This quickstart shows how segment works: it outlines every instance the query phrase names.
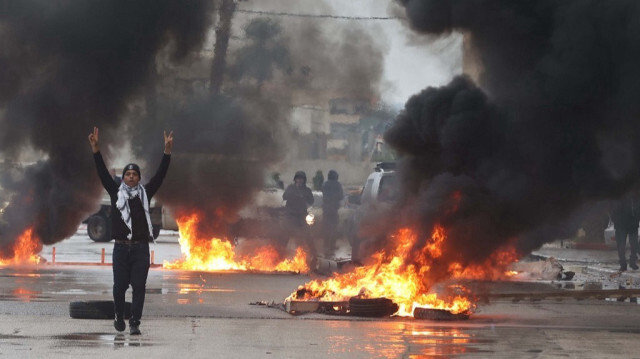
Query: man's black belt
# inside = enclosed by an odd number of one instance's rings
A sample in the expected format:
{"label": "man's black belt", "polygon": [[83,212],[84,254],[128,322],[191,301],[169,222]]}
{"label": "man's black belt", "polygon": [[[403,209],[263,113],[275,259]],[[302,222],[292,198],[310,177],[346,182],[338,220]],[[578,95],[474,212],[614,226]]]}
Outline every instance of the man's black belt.
{"label": "man's black belt", "polygon": [[131,245],[144,243],[142,241],[138,241],[124,240],[120,240],[116,239],[113,241],[117,244],[122,244]]}

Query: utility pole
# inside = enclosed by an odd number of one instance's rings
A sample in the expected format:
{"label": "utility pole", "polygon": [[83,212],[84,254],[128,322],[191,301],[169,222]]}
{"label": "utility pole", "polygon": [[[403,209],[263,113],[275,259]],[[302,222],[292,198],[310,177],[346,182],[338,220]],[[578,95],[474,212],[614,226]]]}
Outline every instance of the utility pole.
{"label": "utility pole", "polygon": [[219,22],[216,28],[216,40],[214,50],[214,54],[211,71],[210,80],[210,87],[209,87],[211,94],[215,95],[219,94],[222,86],[226,64],[226,55],[228,47],[231,28],[231,20],[236,7],[235,0],[221,0],[221,4],[219,10]]}

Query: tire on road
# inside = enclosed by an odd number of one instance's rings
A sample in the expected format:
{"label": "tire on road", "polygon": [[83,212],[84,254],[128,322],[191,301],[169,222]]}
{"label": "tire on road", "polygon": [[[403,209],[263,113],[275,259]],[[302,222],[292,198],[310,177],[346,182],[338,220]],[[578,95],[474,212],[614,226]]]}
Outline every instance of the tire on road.
{"label": "tire on road", "polygon": [[[114,301],[76,301],[69,304],[69,311],[71,318],[78,319],[115,319]],[[125,302],[125,319],[130,318],[131,312],[131,302]]]}
{"label": "tire on road", "polygon": [[399,308],[397,304],[387,298],[360,298],[352,297],[349,301],[349,313],[354,316],[369,317],[384,317],[389,316],[397,312]]}
{"label": "tire on road", "polygon": [[92,215],[88,220],[87,227],[87,233],[90,238],[91,239],[96,242],[107,242],[111,241],[111,231],[110,224],[108,220],[109,218],[101,214]]}

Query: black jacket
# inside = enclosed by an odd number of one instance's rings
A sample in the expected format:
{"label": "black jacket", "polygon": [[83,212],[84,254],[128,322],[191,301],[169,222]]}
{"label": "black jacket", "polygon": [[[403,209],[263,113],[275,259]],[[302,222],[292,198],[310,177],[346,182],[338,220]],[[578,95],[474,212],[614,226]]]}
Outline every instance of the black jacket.
{"label": "black jacket", "polygon": [[[109,173],[100,152],[96,152],[94,158],[98,174],[103,186],[110,196],[111,204],[111,219],[112,227],[111,238],[118,240],[128,240],[127,236],[130,232],[121,216],[119,211],[116,206],[117,198],[119,187]],[[133,234],[131,240],[134,241],[149,241],[153,239],[152,235],[149,231],[141,200],[137,197],[129,200],[129,204],[131,212]],[[160,165],[156,173],[144,187],[149,201],[149,203],[161,185],[166,175],[170,161],[170,155],[164,154]]]}
{"label": "black jacket", "polygon": [[312,205],[314,201],[313,195],[311,189],[305,185],[298,187],[294,184],[290,184],[287,188],[283,194],[283,199],[286,200],[285,210],[288,215],[305,217],[307,213],[308,206]]}
{"label": "black jacket", "polygon": [[340,208],[340,202],[343,198],[343,190],[342,186],[338,181],[333,179],[329,179],[323,184],[322,188],[323,198],[322,200],[323,212],[336,211]]}

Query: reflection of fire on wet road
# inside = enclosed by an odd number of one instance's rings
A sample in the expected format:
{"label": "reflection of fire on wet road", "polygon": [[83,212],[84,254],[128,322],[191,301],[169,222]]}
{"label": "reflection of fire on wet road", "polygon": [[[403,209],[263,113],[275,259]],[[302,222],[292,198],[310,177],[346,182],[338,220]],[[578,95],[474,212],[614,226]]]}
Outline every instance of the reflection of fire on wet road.
{"label": "reflection of fire on wet road", "polygon": [[43,259],[37,254],[41,251],[42,245],[38,239],[33,233],[33,229],[29,228],[22,233],[12,245],[11,250],[6,256],[2,253],[0,253],[0,266],[34,264],[40,263]]}
{"label": "reflection of fire on wet road", "polygon": [[34,299],[38,298],[42,293],[41,291],[36,291],[21,287],[18,287],[13,290],[12,294],[17,300],[25,302],[30,302]]}
{"label": "reflection of fire on wet road", "polygon": [[445,328],[426,328],[422,326],[405,322],[381,322],[377,323],[381,328],[366,334],[366,341],[361,338],[355,338],[351,335],[342,335],[342,331],[354,324],[347,322],[328,323],[334,327],[335,335],[328,336],[327,340],[330,344],[329,354],[341,354],[355,352],[362,352],[367,353],[373,357],[387,358],[410,357],[449,357],[466,353],[477,353],[481,350],[477,347],[482,344],[473,329]]}
{"label": "reflection of fire on wet road", "polygon": [[[353,297],[364,298],[389,298],[400,307],[395,314],[401,316],[412,316],[415,308],[443,309],[453,314],[470,313],[475,309],[475,297],[463,286],[459,284],[447,286],[447,293],[436,293],[430,292],[435,282],[429,274],[434,262],[442,259],[443,254],[442,245],[446,240],[446,231],[442,226],[436,226],[426,246],[421,249],[419,256],[413,256],[413,262],[407,261],[418,239],[417,233],[407,228],[398,230],[389,240],[393,242],[394,249],[378,251],[365,266],[355,268],[352,272],[337,274],[327,280],[315,280],[306,284],[293,293],[287,300],[292,301],[346,301]],[[455,261],[451,261],[448,271],[450,279],[499,279],[507,277],[506,267],[517,259],[515,250],[508,248],[497,252],[481,265],[469,265],[465,267]]]}
{"label": "reflection of fire on wet road", "polygon": [[260,271],[294,272],[305,273],[309,271],[306,259],[307,255],[303,249],[299,247],[292,258],[282,258],[273,245],[265,245],[254,249],[251,254],[243,255],[236,253],[234,245],[229,240],[214,238],[206,239],[198,234],[196,228],[200,217],[196,214],[181,217],[177,220],[180,234],[179,242],[181,247],[182,258],[173,262],[164,261],[163,268],[168,269],[174,269],[204,271],[223,271],[232,270],[245,271],[249,270]]}

